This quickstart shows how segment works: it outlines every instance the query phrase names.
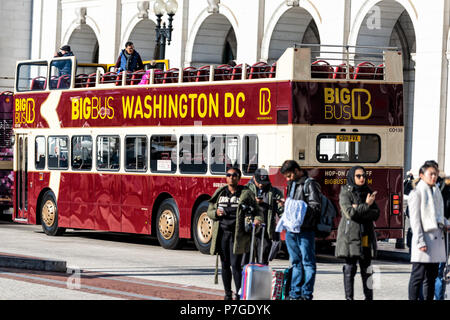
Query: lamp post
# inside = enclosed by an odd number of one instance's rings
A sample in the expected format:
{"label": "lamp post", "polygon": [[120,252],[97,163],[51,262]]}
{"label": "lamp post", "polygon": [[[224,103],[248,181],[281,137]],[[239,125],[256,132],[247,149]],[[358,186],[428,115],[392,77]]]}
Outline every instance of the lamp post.
{"label": "lamp post", "polygon": [[[172,21],[173,23],[173,17],[177,11],[178,5],[176,0],[168,0],[165,2],[162,0],[155,0],[154,7],[154,12],[157,18],[156,35],[156,39],[155,58],[160,60],[165,58],[165,52],[166,40],[169,46],[170,45],[173,28]],[[164,21],[161,27],[162,17],[166,11],[168,18],[168,27]]]}

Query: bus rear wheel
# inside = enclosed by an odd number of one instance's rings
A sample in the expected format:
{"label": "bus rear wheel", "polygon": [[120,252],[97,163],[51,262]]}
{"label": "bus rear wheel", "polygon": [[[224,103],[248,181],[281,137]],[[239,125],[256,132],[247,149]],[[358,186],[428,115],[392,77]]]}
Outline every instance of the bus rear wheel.
{"label": "bus rear wheel", "polygon": [[209,218],[207,214],[208,206],[208,202],[204,200],[198,207],[194,215],[193,226],[192,230],[194,242],[197,248],[201,253],[206,254],[210,254],[210,249],[213,227],[213,221]]}
{"label": "bus rear wheel", "polygon": [[47,191],[44,195],[42,199],[40,210],[41,216],[41,222],[44,233],[50,236],[60,236],[65,232],[65,228],[58,227],[58,211],[54,195],[51,191]]}
{"label": "bus rear wheel", "polygon": [[177,205],[173,199],[165,199],[161,204],[158,211],[156,219],[157,227],[157,237],[160,244],[163,248],[168,249],[178,249],[181,245],[181,241],[179,237],[179,211]]}

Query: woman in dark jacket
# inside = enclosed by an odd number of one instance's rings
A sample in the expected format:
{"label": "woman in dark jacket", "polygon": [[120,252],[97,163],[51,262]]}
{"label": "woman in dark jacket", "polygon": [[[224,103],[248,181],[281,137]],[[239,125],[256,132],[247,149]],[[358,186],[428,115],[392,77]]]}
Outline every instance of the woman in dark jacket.
{"label": "woman in dark jacket", "polygon": [[343,268],[345,294],[347,300],[353,300],[354,279],[357,269],[357,262],[359,262],[365,298],[367,300],[373,300],[373,291],[371,286],[367,284],[372,272],[368,270],[371,264],[372,254],[371,249],[376,250],[376,239],[373,222],[377,220],[380,212],[375,200],[376,191],[374,192],[367,186],[367,178],[365,169],[360,166],[355,166],[350,169],[347,175],[347,184],[341,188],[339,200],[342,216],[339,224],[336,247],[336,256],[345,259],[345,264]]}

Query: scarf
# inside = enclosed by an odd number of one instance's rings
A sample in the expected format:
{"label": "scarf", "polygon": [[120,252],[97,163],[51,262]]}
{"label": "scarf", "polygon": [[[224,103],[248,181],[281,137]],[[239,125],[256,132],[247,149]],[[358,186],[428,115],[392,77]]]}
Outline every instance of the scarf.
{"label": "scarf", "polygon": [[439,189],[436,185],[431,187],[424,181],[420,180],[416,187],[416,191],[419,195],[421,200],[420,207],[421,221],[424,232],[428,232],[437,230],[439,228],[438,224],[445,224],[444,219],[444,214],[443,199],[441,193]]}
{"label": "scarf", "polygon": [[356,185],[354,178],[355,178],[355,171],[359,169],[361,169],[366,173],[365,169],[361,166],[355,166],[350,169],[349,170],[347,174],[347,185],[350,185],[352,188],[352,190],[356,195],[359,201],[358,205],[359,204],[366,202],[367,194],[372,193],[372,190],[368,187],[367,182],[367,177],[363,186],[360,186]]}

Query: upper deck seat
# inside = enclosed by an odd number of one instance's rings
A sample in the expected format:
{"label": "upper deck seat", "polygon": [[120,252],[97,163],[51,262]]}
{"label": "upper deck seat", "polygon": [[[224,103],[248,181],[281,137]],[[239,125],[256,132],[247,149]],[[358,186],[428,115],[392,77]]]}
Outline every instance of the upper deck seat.
{"label": "upper deck seat", "polygon": [[270,70],[270,66],[267,63],[263,62],[257,62],[251,66],[248,79],[254,79],[263,78],[267,78],[269,74]]}
{"label": "upper deck seat", "polygon": [[158,69],[154,69],[154,84],[162,84],[164,79],[164,72],[162,70]]}
{"label": "upper deck seat", "polygon": [[70,88],[70,76],[68,75],[63,75],[58,78],[57,89],[65,89]]}
{"label": "upper deck seat", "polygon": [[135,85],[139,84],[142,79],[142,78],[146,72],[145,70],[138,70],[134,72],[131,75],[130,85]]}
{"label": "upper deck seat", "polygon": [[81,88],[85,87],[88,79],[88,75],[86,74],[77,74],[75,78],[75,88]]}
{"label": "upper deck seat", "polygon": [[[346,79],[347,69],[347,64],[343,63],[335,67],[333,77],[333,79]],[[353,79],[354,67],[350,65],[349,72],[349,79]]]}
{"label": "upper deck seat", "polygon": [[214,75],[214,79],[215,81],[230,80],[231,78],[232,68],[231,66],[227,64],[222,64],[224,65],[219,65],[216,69],[215,67]]}
{"label": "upper deck seat", "polygon": [[30,90],[44,90],[46,86],[46,79],[44,76],[41,76],[33,78],[30,86]]}
{"label": "upper deck seat", "polygon": [[323,60],[315,60],[311,65],[311,78],[326,78],[331,79],[333,76],[334,71],[332,67],[327,61]]}
{"label": "upper deck seat", "polygon": [[[123,77],[123,72],[120,72],[117,76],[116,78],[115,85],[118,86],[122,85]],[[130,85],[132,77],[132,73],[128,72],[126,74],[126,85]]]}
{"label": "upper deck seat", "polygon": [[164,72],[163,83],[178,83],[179,68],[171,68]]}
{"label": "upper deck seat", "polygon": [[183,82],[195,82],[196,80],[197,71],[199,71],[194,67],[187,67],[183,69]]}
{"label": "upper deck seat", "polygon": [[375,76],[375,66],[373,63],[365,61],[358,64],[355,71],[354,78],[354,79],[358,79],[373,80]]}
{"label": "upper deck seat", "polygon": [[85,86],[87,88],[91,87],[95,87],[97,74],[96,73],[92,73],[88,75],[87,80]]}
{"label": "upper deck seat", "polygon": [[269,78],[275,78],[276,76],[276,62],[275,62],[271,65],[269,73]]}
{"label": "upper deck seat", "polygon": [[102,75],[100,83],[101,82],[103,84],[114,84],[116,81],[117,77],[117,73],[115,72],[107,72]]}
{"label": "upper deck seat", "polygon": [[210,70],[210,66],[208,65],[207,65],[200,67],[197,71],[196,82],[207,81],[209,80]]}
{"label": "upper deck seat", "polygon": [[374,78],[374,80],[384,80],[384,73],[385,65],[383,64],[379,64],[376,68]]}
{"label": "upper deck seat", "polygon": [[[239,64],[235,66],[234,65],[232,73],[231,80],[241,80],[242,78],[242,72],[243,74],[242,68],[242,64]],[[247,74],[249,73],[250,69],[249,65],[248,67],[247,65]]]}

